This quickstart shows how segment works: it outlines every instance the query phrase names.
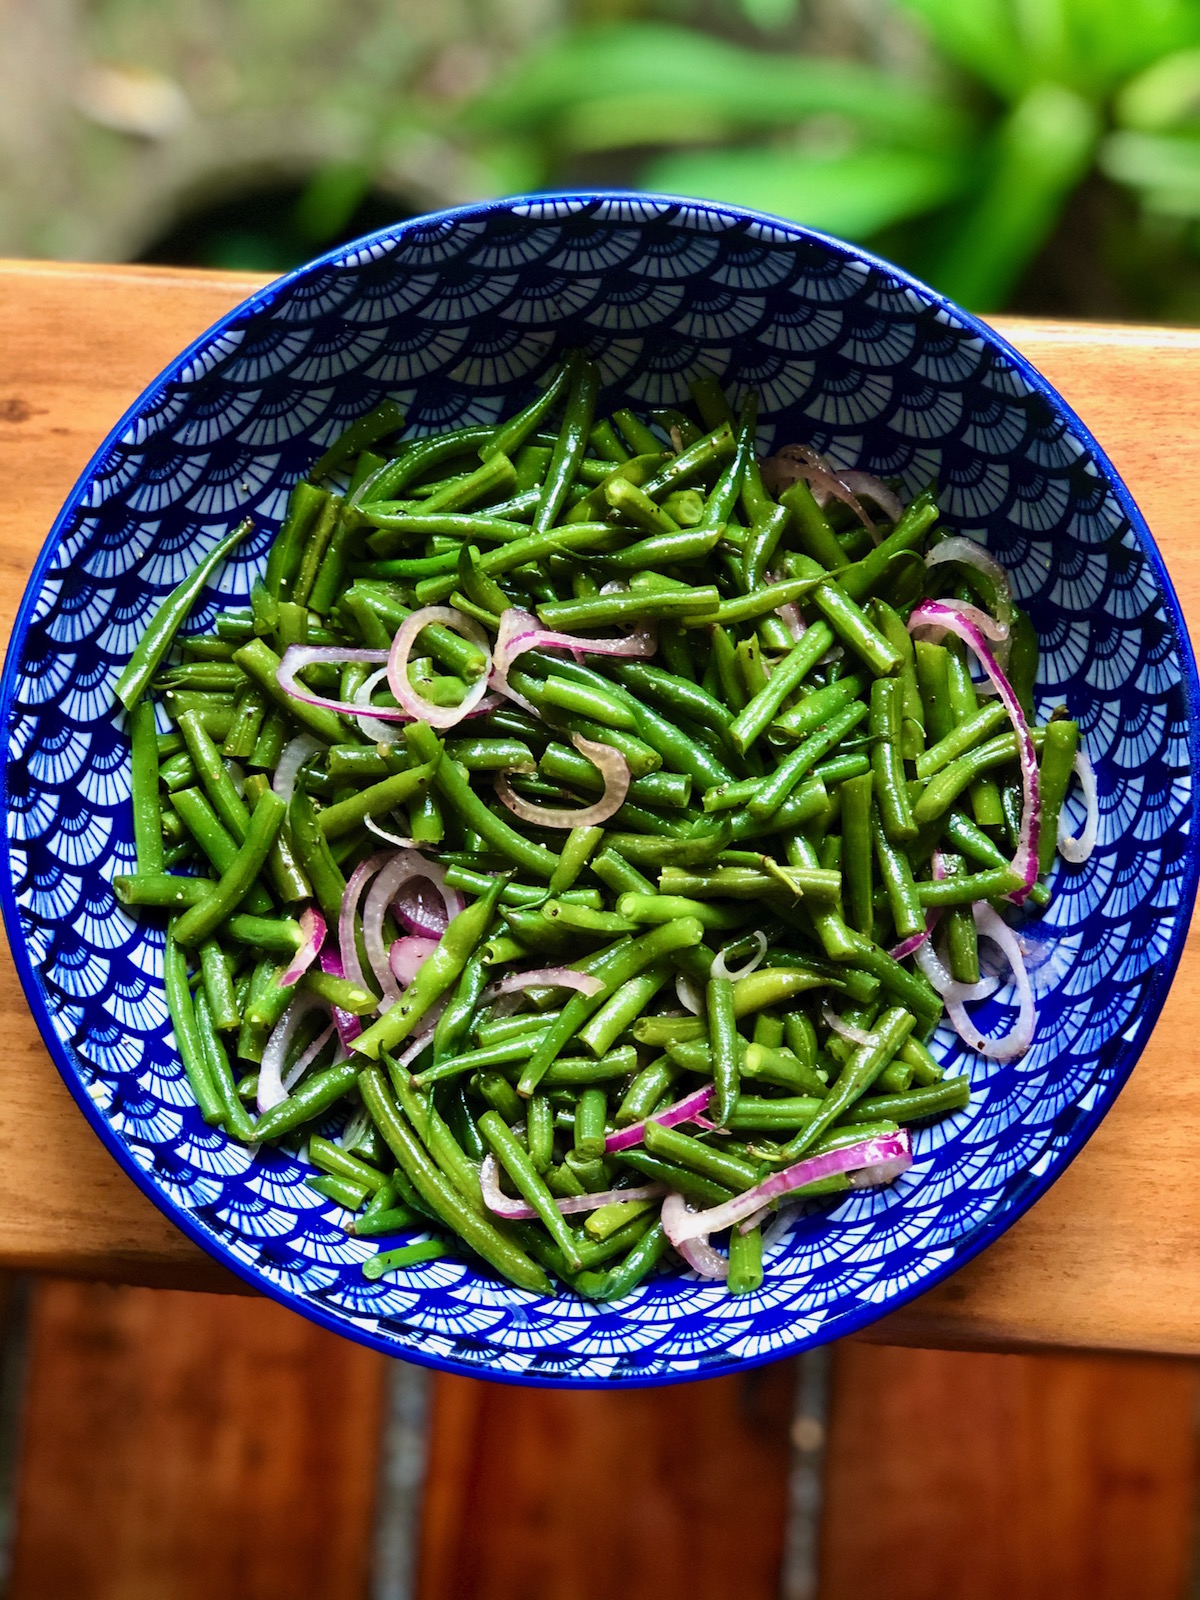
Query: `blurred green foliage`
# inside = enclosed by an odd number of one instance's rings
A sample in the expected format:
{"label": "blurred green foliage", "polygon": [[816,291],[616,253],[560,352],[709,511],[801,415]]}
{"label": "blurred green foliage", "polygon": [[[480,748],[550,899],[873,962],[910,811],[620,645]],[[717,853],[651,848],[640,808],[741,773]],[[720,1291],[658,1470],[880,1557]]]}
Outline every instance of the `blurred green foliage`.
{"label": "blurred green foliage", "polygon": [[1200,314],[1200,60],[1200,0],[893,0],[923,45],[903,64],[883,65],[807,50],[795,0],[735,0],[741,13],[718,15],[707,32],[651,13],[569,28],[526,55],[455,115],[459,137],[529,171],[537,188],[589,179],[748,205],[882,248],[967,306],[1002,308],[1083,192],[1103,191],[1100,234],[1085,241],[1131,279],[1155,280],[1154,260],[1161,256],[1183,276],[1177,293],[1159,294],[1158,314]]}

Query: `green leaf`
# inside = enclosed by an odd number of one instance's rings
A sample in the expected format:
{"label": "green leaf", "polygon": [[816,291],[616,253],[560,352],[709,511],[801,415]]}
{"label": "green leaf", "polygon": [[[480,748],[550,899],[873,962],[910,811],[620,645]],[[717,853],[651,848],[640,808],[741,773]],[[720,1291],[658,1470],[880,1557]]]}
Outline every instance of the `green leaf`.
{"label": "green leaf", "polygon": [[1027,86],[1030,75],[1010,5],[1006,0],[900,0],[901,7],[920,20],[937,51],[981,80],[1003,99],[1012,100]]}
{"label": "green leaf", "polygon": [[1100,130],[1098,118],[1088,102],[1062,86],[1043,84],[1032,89],[1014,109],[1000,129],[991,170],[932,275],[937,288],[972,309],[997,311],[1055,224],[1065,199],[1089,170]]}
{"label": "green leaf", "polygon": [[776,214],[843,237],[861,240],[897,221],[932,210],[960,193],[970,170],[960,157],[877,149],[825,156],[795,151],[762,148],[673,154],[657,159],[641,174],[644,185],[660,192],[725,201]]}
{"label": "green leaf", "polygon": [[1200,216],[1200,138],[1174,137],[1122,130],[1109,136],[1100,148],[1099,164],[1103,172],[1115,181],[1137,190],[1146,208],[1158,214],[1189,218]]}
{"label": "green leaf", "polygon": [[1126,127],[1147,132],[1160,132],[1184,124],[1200,122],[1200,49],[1189,49],[1166,56],[1128,82],[1117,95],[1114,105],[1115,118]]}
{"label": "green leaf", "polygon": [[[962,139],[970,127],[962,111],[946,98],[858,62],[751,51],[688,29],[661,24],[633,23],[583,29],[565,34],[523,61],[509,78],[464,111],[464,125],[482,131],[543,131],[569,147],[577,137],[581,148],[613,147],[719,136],[741,131],[790,125],[817,114],[840,114],[887,142],[937,148]],[[691,132],[670,138],[672,125]]]}

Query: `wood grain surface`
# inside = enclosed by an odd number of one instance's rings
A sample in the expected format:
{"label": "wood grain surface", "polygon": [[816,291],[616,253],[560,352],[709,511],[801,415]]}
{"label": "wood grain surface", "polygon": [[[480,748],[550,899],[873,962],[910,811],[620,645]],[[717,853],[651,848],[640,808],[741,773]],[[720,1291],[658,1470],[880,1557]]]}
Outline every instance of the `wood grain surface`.
{"label": "wood grain surface", "polygon": [[387,1359],[266,1301],[48,1280],[35,1290],[11,1573],[5,1600],[360,1600],[367,1594]]}
{"label": "wood grain surface", "polygon": [[[1195,926],[1167,1006],[1131,1082],[1087,1149],[1041,1201],[995,1245],[937,1289],[877,1325],[870,1336],[882,1341],[971,1346],[1069,1346],[1200,1354],[1200,1198],[1190,1164],[1200,1124],[1200,932]],[[74,266],[0,262],[0,624],[6,639],[29,572],[61,501],[114,421],[176,352],[265,279],[164,269]],[[235,1283],[172,1228],[111,1161],[70,1100],[37,1036],[7,955],[0,953],[0,1022],[8,1047],[4,1097],[0,1101],[0,1265],[142,1282],[211,1287]],[[1200,567],[1194,463],[1200,446],[1200,332],[997,320],[997,325],[1063,393],[1106,449],[1147,516],[1192,627],[1200,622]]]}

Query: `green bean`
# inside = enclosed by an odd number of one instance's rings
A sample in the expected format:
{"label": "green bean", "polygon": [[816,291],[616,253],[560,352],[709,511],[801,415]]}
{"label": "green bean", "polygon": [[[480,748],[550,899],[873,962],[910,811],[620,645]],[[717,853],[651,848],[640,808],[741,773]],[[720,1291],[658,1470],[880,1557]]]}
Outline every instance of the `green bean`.
{"label": "green bean", "polygon": [[668,1129],[653,1121],[647,1121],[643,1139],[648,1153],[674,1162],[727,1187],[736,1193],[752,1188],[759,1181],[759,1171],[756,1165],[731,1152],[706,1145],[674,1128]]}
{"label": "green bean", "polygon": [[706,993],[706,1009],[711,1046],[714,1083],[713,1117],[718,1126],[726,1126],[738,1100],[740,1064],[732,979],[709,977]]}
{"label": "green bean", "polygon": [[756,1225],[744,1232],[736,1226],[731,1230],[729,1245],[729,1269],[727,1283],[728,1292],[735,1296],[752,1293],[761,1287],[763,1279],[761,1225]]}
{"label": "green bean", "polygon": [[872,861],[874,853],[872,828],[873,776],[869,771],[842,784],[842,821],[844,845],[842,864],[843,892],[848,925],[870,939],[873,931],[873,892]]}
{"label": "green bean", "polygon": [[835,536],[831,525],[816,502],[810,487],[803,479],[799,479],[780,495],[780,504],[789,512],[791,529],[800,548],[812,559],[829,571],[845,566],[845,555]]}
{"label": "green bean", "polygon": [[314,1120],[333,1106],[354,1087],[358,1071],[353,1061],[340,1061],[307,1077],[288,1097],[262,1114],[254,1128],[254,1138],[268,1141]]}
{"label": "green bean", "polygon": [[[944,919],[947,961],[951,976],[957,983],[976,984],[980,977],[977,932],[973,914],[968,905],[948,907]],[[945,872],[948,877],[957,877],[965,873],[965,864],[962,857],[950,852],[943,852],[942,858]]]}
{"label": "green bean", "polygon": [[1079,726],[1073,721],[1055,718],[1047,725],[1039,765],[1039,785],[1041,808],[1038,850],[1038,866],[1040,873],[1048,872],[1054,861],[1057,839],[1059,814],[1069,786],[1078,742]]}
{"label": "green bean", "polygon": [[527,1064],[518,1085],[519,1092],[526,1098],[536,1090],[549,1067],[586,1020],[623,984],[674,951],[701,943],[704,934],[701,923],[685,917],[625,943],[619,943],[592,963],[591,975],[601,979],[601,988],[592,995],[575,994],[567,1004]]}
{"label": "green bean", "polygon": [[974,748],[1008,722],[1007,710],[1001,701],[991,701],[953,728],[931,748],[916,758],[915,768],[918,778],[930,779],[950,763]]}
{"label": "green bean", "polygon": [[607,1104],[604,1090],[598,1086],[588,1086],[582,1090],[576,1103],[574,1118],[574,1149],[583,1160],[593,1160],[602,1157],[605,1152],[605,1124],[607,1113]]}
{"label": "green bean", "polygon": [[269,791],[264,794],[255,807],[245,840],[216,885],[214,893],[183,913],[175,927],[175,937],[182,944],[200,944],[243,902],[264,864],[286,810],[282,800]]}
{"label": "green bean", "polygon": [[880,820],[879,810],[873,807],[871,815],[871,835],[883,885],[886,891],[896,932],[903,940],[925,930],[925,919],[920,889],[914,882],[909,860],[903,851],[892,844]]}
{"label": "green bean", "polygon": [[902,688],[895,679],[876,679],[872,686],[871,699],[870,731],[873,742],[871,757],[875,800],[886,836],[893,844],[900,845],[917,836],[917,826],[909,800],[900,745]]}
{"label": "green bean", "polygon": [[547,1296],[552,1291],[544,1272],[525,1253],[470,1207],[429,1157],[393,1102],[382,1073],[377,1067],[365,1067],[358,1077],[359,1086],[364,1102],[383,1138],[423,1201],[448,1226],[463,1239],[467,1245],[516,1285]]}
{"label": "green bean", "polygon": [[115,686],[114,693],[127,710],[131,710],[141,697],[213,571],[251,530],[252,522],[247,518],[216,544],[208,554],[180,583],[162,603],[144,632]]}
{"label": "green bean", "polygon": [[598,388],[598,376],[594,365],[579,352],[570,357],[571,370],[562,426],[557,436],[548,465],[534,522],[535,529],[540,533],[550,529],[557,519],[586,448],[587,440],[593,421]]}

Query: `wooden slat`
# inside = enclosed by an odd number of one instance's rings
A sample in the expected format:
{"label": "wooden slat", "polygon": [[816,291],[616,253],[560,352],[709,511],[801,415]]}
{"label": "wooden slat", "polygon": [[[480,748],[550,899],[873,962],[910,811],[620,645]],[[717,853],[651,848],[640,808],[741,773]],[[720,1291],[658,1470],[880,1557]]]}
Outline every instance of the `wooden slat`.
{"label": "wooden slat", "polygon": [[[1166,1011],[1127,1090],[1087,1150],[1047,1196],[1000,1242],[943,1286],[877,1327],[876,1337],[925,1343],[1069,1345],[1200,1353],[1200,1275],[1191,1270],[1200,1240],[1200,1198],[1186,1177],[1200,1123],[1200,943],[1193,934]],[[262,280],[222,274],[10,263],[0,274],[0,625],[10,626],[29,569],[58,505],[105,431],[168,358]],[[0,1014],[11,1061],[0,1118],[0,1263],[147,1280],[213,1284],[219,1274],[123,1179],[76,1113],[40,1045],[5,957],[0,967]],[[1200,447],[1200,332],[1003,321],[997,324],[1065,394],[1110,453],[1151,523],[1193,627],[1200,622],[1200,543],[1195,539],[1192,464]]]}
{"label": "wooden slat", "polygon": [[1200,1394],[1200,1373],[1195,1364],[1142,1358],[999,1355],[875,1348],[850,1344],[836,1351],[825,1481],[820,1600],[927,1600],[931,1596],[995,1600],[1180,1600],[1191,1592],[1197,1474],[1196,1409]]}
{"label": "wooden slat", "polygon": [[46,1281],[36,1289],[13,1572],[6,1600],[69,1596],[74,1600],[213,1600],[217,1595],[265,1600],[362,1600],[367,1591],[386,1358],[337,1337],[265,1300]]}
{"label": "wooden slat", "polygon": [[785,1362],[753,1373],[676,1388],[615,1393],[550,1391],[536,1393],[467,1379],[440,1377],[436,1380],[431,1454],[426,1485],[418,1600],[684,1600],[775,1600],[778,1592],[785,1510],[792,1367]]}

